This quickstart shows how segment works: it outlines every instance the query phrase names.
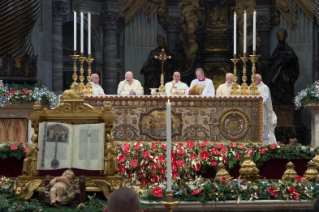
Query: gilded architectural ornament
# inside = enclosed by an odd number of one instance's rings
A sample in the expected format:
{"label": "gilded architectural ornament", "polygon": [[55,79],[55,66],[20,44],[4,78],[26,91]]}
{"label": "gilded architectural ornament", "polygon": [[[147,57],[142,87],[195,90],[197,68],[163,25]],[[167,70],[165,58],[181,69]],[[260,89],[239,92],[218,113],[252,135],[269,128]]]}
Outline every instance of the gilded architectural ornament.
{"label": "gilded architectural ornament", "polygon": [[23,183],[23,179],[21,183],[16,181],[15,180],[14,187],[14,191],[16,195],[26,200],[30,199],[32,197],[34,190],[35,190],[39,187],[42,182],[42,180],[40,179],[31,179],[31,180],[24,182]]}
{"label": "gilded architectural ornament", "polygon": [[31,138],[32,143],[28,146],[28,149],[26,153],[26,157],[23,162],[23,167],[22,174],[25,175],[31,176],[38,175],[37,166],[37,159],[38,149],[37,144],[38,138],[38,134],[33,134]]}
{"label": "gilded architectural ornament", "polygon": [[293,163],[290,161],[286,166],[286,170],[283,175],[282,178],[283,182],[284,181],[294,180],[297,175],[297,173],[294,168],[295,167]]}
{"label": "gilded architectural ornament", "polygon": [[308,163],[308,168],[304,174],[303,177],[309,180],[310,181],[312,181],[316,180],[317,176],[318,178],[318,172],[316,168],[316,165],[311,159]]}
{"label": "gilded architectural ornament", "polygon": [[316,165],[317,170],[319,170],[319,151],[317,151],[315,156],[312,160]]}
{"label": "gilded architectural ornament", "polygon": [[221,181],[222,176],[223,177],[227,179],[230,179],[231,177],[229,173],[226,169],[225,165],[223,163],[219,163],[217,167],[217,172],[214,180],[217,181]]}
{"label": "gilded architectural ornament", "polygon": [[245,179],[248,181],[252,181],[253,182],[257,181],[259,175],[258,175],[260,171],[259,170],[256,166],[256,165],[252,159],[250,155],[246,154],[244,157],[244,159],[241,165],[240,164],[241,168],[239,170],[240,178]]}

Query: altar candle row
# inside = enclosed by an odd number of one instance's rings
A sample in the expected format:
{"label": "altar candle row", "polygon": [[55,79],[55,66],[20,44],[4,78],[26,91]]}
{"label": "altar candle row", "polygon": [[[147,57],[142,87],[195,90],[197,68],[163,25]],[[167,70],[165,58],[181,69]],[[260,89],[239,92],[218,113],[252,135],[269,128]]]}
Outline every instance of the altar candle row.
{"label": "altar candle row", "polygon": [[[80,19],[81,22],[80,27],[80,47],[80,53],[83,54],[84,54],[84,16],[83,12],[81,12]],[[91,52],[91,15],[92,14],[88,13],[88,53],[90,56]],[[74,51],[78,50],[77,49],[77,12],[74,12]]]}
{"label": "altar candle row", "polygon": [[[247,43],[247,15],[246,11],[244,11],[243,20],[243,52],[244,54],[248,51],[246,49]],[[237,53],[237,15],[235,11],[234,16],[234,28],[233,26],[234,32],[234,55],[238,54]],[[256,11],[254,11],[253,16],[253,51],[256,51],[256,14],[257,16]]]}

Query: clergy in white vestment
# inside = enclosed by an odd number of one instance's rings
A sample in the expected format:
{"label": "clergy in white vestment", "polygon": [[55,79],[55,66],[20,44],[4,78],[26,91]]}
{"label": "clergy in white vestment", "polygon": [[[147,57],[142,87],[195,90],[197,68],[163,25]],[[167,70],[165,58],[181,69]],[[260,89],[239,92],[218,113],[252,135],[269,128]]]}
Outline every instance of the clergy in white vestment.
{"label": "clergy in white vestment", "polygon": [[93,94],[96,95],[105,95],[103,88],[99,85],[99,75],[95,73],[94,72],[91,76],[91,83],[93,90]]}
{"label": "clergy in white vestment", "polygon": [[213,96],[215,95],[215,91],[214,86],[212,80],[205,78],[204,70],[201,68],[197,68],[196,71],[196,75],[197,79],[194,79],[191,83],[189,90],[189,93],[192,94],[198,94],[198,93],[193,91],[195,90],[199,91],[199,92],[200,95],[205,96]]}
{"label": "clergy in white vestment", "polygon": [[188,85],[180,81],[181,77],[179,72],[175,71],[173,75],[173,81],[169,82],[165,84],[166,94],[172,94],[183,95],[187,94],[188,90]]}
{"label": "clergy in white vestment", "polygon": [[260,74],[256,74],[256,77],[255,82],[260,93],[260,94],[263,98],[263,114],[264,138],[264,144],[268,144],[269,143],[271,144],[275,143],[276,145],[276,138],[274,132],[275,128],[277,124],[277,117],[273,110],[272,102],[271,97],[270,91],[267,85],[266,85],[262,82],[262,78]]}
{"label": "clergy in white vestment", "polygon": [[230,92],[232,87],[233,81],[233,76],[235,76],[231,73],[227,73],[225,77],[226,78],[226,82],[223,84],[219,85],[219,86],[216,91],[216,96],[226,96],[230,95]]}
{"label": "clergy in white vestment", "polygon": [[144,90],[139,81],[133,78],[133,73],[129,71],[125,73],[125,80],[121,81],[118,86],[118,90],[117,91],[118,95],[142,95],[144,94]]}

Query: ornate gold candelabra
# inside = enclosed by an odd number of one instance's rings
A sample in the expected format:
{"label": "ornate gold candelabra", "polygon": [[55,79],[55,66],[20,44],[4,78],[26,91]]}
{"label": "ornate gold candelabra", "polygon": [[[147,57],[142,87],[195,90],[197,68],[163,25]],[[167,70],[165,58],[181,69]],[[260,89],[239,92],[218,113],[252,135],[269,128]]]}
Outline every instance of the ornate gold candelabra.
{"label": "ornate gold candelabra", "polygon": [[258,90],[257,86],[255,82],[256,65],[254,64],[256,63],[258,59],[258,55],[256,55],[256,51],[253,51],[253,55],[250,55],[250,59],[252,63],[252,73],[251,77],[250,94],[253,95],[258,95],[261,93]]}
{"label": "ornate gold candelabra", "polygon": [[173,191],[166,191],[166,201],[162,201],[161,203],[165,205],[166,210],[169,212],[173,212],[173,210],[176,204],[179,204],[179,201],[173,201]]}
{"label": "ornate gold candelabra", "polygon": [[76,50],[74,50],[74,55],[70,55],[72,58],[74,62],[73,67],[73,69],[74,73],[72,77],[73,81],[72,85],[70,86],[73,87],[74,87],[74,83],[76,83],[78,78],[76,71],[77,73],[77,60],[79,59],[79,55],[76,54]]}
{"label": "ornate gold candelabra", "polygon": [[91,82],[91,63],[92,63],[94,59],[91,56],[91,54],[88,54],[88,58],[86,60],[88,64],[88,74],[87,79],[86,90],[86,94],[93,94],[93,90],[92,85],[90,82]]}
{"label": "ornate gold candelabra", "polygon": [[164,84],[164,73],[163,75],[164,69],[164,63],[166,59],[171,59],[171,56],[167,56],[164,49],[165,48],[161,49],[161,53],[157,56],[156,54],[154,57],[154,58],[160,60],[161,62],[161,82],[160,82],[161,84],[159,88],[159,94],[162,95],[166,95],[166,92]]}
{"label": "ornate gold candelabra", "polygon": [[86,61],[86,56],[85,58],[82,52],[81,55],[79,59],[80,63],[80,88],[82,91],[85,87],[84,82],[83,84],[84,79],[84,75],[82,74],[84,74],[84,70],[83,65],[84,61]]}
{"label": "ornate gold candelabra", "polygon": [[247,72],[246,64],[249,58],[247,56],[246,58],[246,53],[243,54],[245,55],[241,58],[243,62],[243,74],[242,78],[243,82],[241,86],[241,95],[248,95],[250,94],[247,83],[246,84],[247,78],[246,74]]}
{"label": "ornate gold candelabra", "polygon": [[233,72],[234,76],[233,83],[231,88],[230,95],[240,95],[240,91],[239,86],[237,83],[237,64],[239,60],[238,58],[237,60],[237,54],[234,54],[234,59],[231,59],[231,61],[232,61],[234,65],[234,69]]}

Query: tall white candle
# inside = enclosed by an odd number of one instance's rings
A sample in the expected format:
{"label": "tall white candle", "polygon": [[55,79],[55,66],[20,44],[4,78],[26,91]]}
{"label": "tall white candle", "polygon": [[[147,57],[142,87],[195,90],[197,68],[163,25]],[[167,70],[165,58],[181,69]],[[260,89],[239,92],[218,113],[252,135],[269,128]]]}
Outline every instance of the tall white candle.
{"label": "tall white candle", "polygon": [[74,51],[76,51],[77,45],[76,47],[77,41],[77,14],[74,10]]}
{"label": "tall white candle", "polygon": [[84,23],[83,18],[83,14],[81,11],[81,53],[84,53]]}
{"label": "tall white candle", "polygon": [[247,30],[247,15],[245,10],[244,13],[244,22],[243,31],[244,35],[243,40],[243,53],[246,53],[246,44]]}
{"label": "tall white candle", "polygon": [[256,51],[256,11],[254,11],[253,16],[253,51]]}
{"label": "tall white candle", "polygon": [[88,13],[88,54],[91,54],[91,15],[92,14]]}
{"label": "tall white candle", "polygon": [[171,171],[171,104],[169,100],[168,101],[166,105],[166,109],[167,115],[166,120],[167,124],[166,122],[167,128],[166,126],[167,142],[167,149],[166,153],[167,163],[167,191],[171,191],[171,176],[172,178]]}
{"label": "tall white candle", "polygon": [[237,15],[235,11],[234,13],[234,37],[233,35],[234,43],[234,55],[237,54],[237,48],[236,50],[237,46],[237,35],[236,37],[237,33]]}

